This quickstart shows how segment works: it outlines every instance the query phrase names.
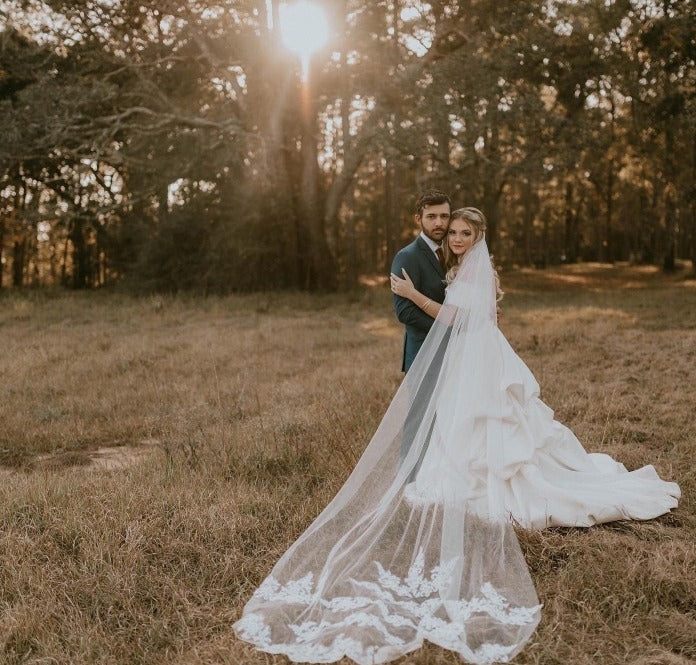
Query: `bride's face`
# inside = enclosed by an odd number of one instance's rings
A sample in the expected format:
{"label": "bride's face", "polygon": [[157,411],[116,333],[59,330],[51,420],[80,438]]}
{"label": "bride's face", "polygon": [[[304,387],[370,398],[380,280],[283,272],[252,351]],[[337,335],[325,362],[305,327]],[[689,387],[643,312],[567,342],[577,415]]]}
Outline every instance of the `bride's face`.
{"label": "bride's face", "polygon": [[465,253],[474,244],[475,233],[474,229],[470,223],[465,220],[459,218],[452,221],[449,226],[448,233],[448,241],[449,247],[453,254],[459,257]]}

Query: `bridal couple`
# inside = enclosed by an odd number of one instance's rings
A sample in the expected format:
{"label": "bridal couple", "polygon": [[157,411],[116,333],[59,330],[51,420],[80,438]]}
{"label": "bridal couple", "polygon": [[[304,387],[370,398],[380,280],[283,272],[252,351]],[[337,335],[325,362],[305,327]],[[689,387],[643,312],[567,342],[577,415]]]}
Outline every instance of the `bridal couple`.
{"label": "bridal couple", "polygon": [[419,199],[415,212],[421,235],[395,256],[390,279],[398,318],[406,327],[403,362],[405,377],[359,462],[335,498],[287,551],[252,596],[234,627],[238,636],[268,653],[286,654],[293,662],[331,663],[347,656],[361,665],[387,662],[417,649],[427,640],[458,653],[466,663],[509,662],[524,646],[539,623],[541,606],[516,536],[516,529],[542,529],[549,526],[585,527],[619,519],[650,520],[676,507],[680,492],[677,484],[661,480],[650,464],[632,472],[606,454],[587,453],[571,431],[554,419],[552,410],[540,399],[537,381],[497,327],[497,303],[502,294],[485,242],[485,215],[473,207],[452,211],[448,196],[432,189]]}

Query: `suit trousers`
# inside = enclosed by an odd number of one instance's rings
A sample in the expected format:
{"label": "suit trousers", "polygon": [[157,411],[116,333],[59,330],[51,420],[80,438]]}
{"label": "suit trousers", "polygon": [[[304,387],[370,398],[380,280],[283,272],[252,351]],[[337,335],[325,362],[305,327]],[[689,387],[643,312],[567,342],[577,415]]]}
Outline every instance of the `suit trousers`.
{"label": "suit trousers", "polygon": [[409,475],[408,482],[413,482],[428,448],[433,433],[436,417],[436,408],[428,409],[429,405],[432,400],[444,358],[449,339],[449,332],[442,339],[432,361],[426,370],[422,381],[412,388],[414,392],[413,399],[405,418],[403,427],[400,451],[402,463],[411,448],[428,411],[431,413],[423,445],[419,455],[418,461]]}

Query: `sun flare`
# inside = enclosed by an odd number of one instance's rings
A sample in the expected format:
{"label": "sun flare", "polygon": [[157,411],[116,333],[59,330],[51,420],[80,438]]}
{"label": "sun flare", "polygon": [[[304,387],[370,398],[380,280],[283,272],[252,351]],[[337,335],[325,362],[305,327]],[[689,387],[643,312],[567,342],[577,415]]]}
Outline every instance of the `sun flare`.
{"label": "sun flare", "polygon": [[299,55],[302,63],[303,78],[307,76],[309,61],[312,54],[320,49],[329,41],[329,25],[327,15],[321,6],[308,0],[301,0],[290,4],[284,4],[279,7],[279,18],[282,41],[288,49]]}

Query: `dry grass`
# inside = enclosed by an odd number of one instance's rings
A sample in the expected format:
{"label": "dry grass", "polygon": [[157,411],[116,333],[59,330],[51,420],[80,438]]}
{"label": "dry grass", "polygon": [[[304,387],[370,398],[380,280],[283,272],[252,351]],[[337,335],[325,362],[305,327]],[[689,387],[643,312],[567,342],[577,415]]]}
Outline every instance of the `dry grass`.
{"label": "dry grass", "polygon": [[[400,380],[401,333],[393,318],[386,289],[375,287],[351,296],[264,295],[202,300],[86,295],[9,294],[0,299],[2,381],[0,387],[0,663],[91,663],[283,663],[235,640],[229,627],[254,587],[340,486],[369,437]],[[647,269],[585,265],[544,272],[519,272],[502,275],[507,295],[501,327],[541,382],[544,398],[590,449],[607,451],[633,467],[653,462],[662,476],[679,482],[685,495],[676,513],[648,523],[616,523],[587,530],[558,529],[522,534],[522,543],[545,607],[541,626],[516,663],[672,665],[696,662],[696,474],[695,470],[696,285],[677,277],[667,279]],[[95,451],[112,446],[138,446],[148,441],[151,452],[110,470],[89,463]],[[430,645],[400,662],[429,665],[459,662],[456,655]]]}

